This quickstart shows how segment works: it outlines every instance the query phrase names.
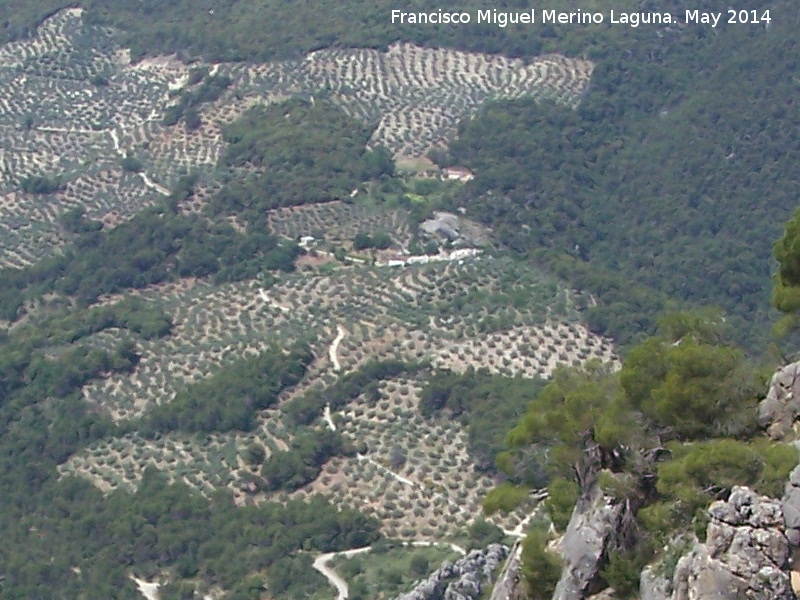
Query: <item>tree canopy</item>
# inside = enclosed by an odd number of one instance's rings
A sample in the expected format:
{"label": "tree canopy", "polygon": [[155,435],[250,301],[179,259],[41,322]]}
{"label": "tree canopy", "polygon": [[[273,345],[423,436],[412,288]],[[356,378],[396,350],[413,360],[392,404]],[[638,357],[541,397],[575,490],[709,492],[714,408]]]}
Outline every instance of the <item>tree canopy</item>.
{"label": "tree canopy", "polygon": [[[84,306],[100,296],[184,277],[214,276],[222,281],[254,277],[263,271],[278,270],[292,271],[299,251],[298,247],[259,230],[239,232],[225,222],[209,220],[199,215],[178,215],[162,205],[142,211],[132,218],[109,230],[92,228],[78,234],[74,242],[57,255],[21,269],[7,268],[0,270],[0,276],[5,284],[0,292],[0,316],[13,321],[20,317],[25,298],[36,297],[48,292],[57,292],[76,297]],[[114,261],[108,261],[109,256],[117,257]]]}
{"label": "tree canopy", "polygon": [[[771,243],[795,208],[798,173],[791,157],[799,148],[793,132],[800,122],[797,111],[785,104],[796,60],[773,60],[796,45],[788,23],[773,22],[771,28],[728,26],[720,35],[709,35],[706,28],[684,27],[664,31],[616,32],[597,62],[587,94],[576,110],[528,99],[486,105],[476,118],[462,121],[445,161],[469,167],[476,175],[449,204],[449,208],[466,207],[467,213],[491,225],[497,235],[520,255],[548,267],[598,301],[589,311],[591,327],[629,345],[655,333],[657,314],[685,306],[722,306],[733,324],[737,341],[751,353],[763,352],[770,338],[769,274],[772,270]],[[775,15],[789,9],[787,3],[770,3]],[[785,303],[787,289],[779,288]],[[789,262],[781,270],[788,274]]]}
{"label": "tree canopy", "polygon": [[391,157],[384,149],[364,150],[373,128],[346,115],[342,109],[323,99],[312,102],[293,100],[277,105],[254,107],[225,129],[224,138],[229,144],[221,160],[221,166],[237,169],[235,176],[223,187],[210,204],[211,212],[240,214],[251,223],[258,223],[267,209],[350,198],[352,192],[362,181],[392,174],[394,167]]}
{"label": "tree canopy", "polygon": [[[755,429],[756,402],[766,387],[742,351],[727,340],[724,320],[712,312],[671,314],[660,321],[660,333],[631,348],[619,371],[598,363],[558,368],[552,379],[530,402],[528,409],[508,435],[509,449],[497,455],[498,465],[510,480],[495,488],[486,498],[485,511],[515,507],[525,495],[525,487],[510,483],[520,483],[520,465],[533,458],[543,465],[549,478],[545,506],[554,525],[563,532],[579,498],[587,499],[597,488],[624,508],[619,527],[609,548],[602,576],[616,588],[635,592],[642,566],[676,535],[693,527],[704,532],[706,507],[715,499],[722,498],[736,485],[749,485],[761,493],[780,496],[788,474],[798,462],[797,451],[789,444],[773,443]],[[547,536],[539,535],[526,542],[524,551],[532,559],[529,577],[541,577],[553,559],[546,550]],[[527,583],[539,595],[553,586],[537,579]]]}

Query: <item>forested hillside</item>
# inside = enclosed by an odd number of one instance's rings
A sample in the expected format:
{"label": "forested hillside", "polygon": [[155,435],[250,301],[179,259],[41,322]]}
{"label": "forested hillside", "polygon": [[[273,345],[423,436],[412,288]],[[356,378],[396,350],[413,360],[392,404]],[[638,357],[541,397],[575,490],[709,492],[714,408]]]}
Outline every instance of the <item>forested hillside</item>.
{"label": "forested hillside", "polygon": [[[740,320],[740,340],[755,352],[763,349],[769,316],[765,302],[770,245],[793,206],[792,184],[796,179],[791,157],[796,145],[797,108],[786,99],[794,96],[797,47],[791,33],[798,20],[797,9],[786,0],[756,2],[750,9],[770,9],[771,23],[706,27],[679,24],[670,26],[507,26],[474,23],[465,27],[392,25],[389,4],[380,1],[367,7],[314,1],[290,7],[281,3],[198,3],[192,2],[86,3],[86,21],[118,26],[135,56],[174,52],[210,60],[264,60],[299,56],[322,47],[385,47],[396,40],[526,57],[548,52],[587,57],[597,62],[589,92],[577,111],[527,101],[488,107],[480,118],[464,123],[449,157],[437,158],[470,166],[479,176],[452,203],[464,204],[503,233],[511,247],[539,261],[595,296],[601,305],[592,312],[592,326],[625,342],[654,329],[653,317],[669,300],[720,305]],[[41,2],[12,7],[6,25],[6,38],[21,36],[59,3]],[[592,10],[669,10],[681,17],[688,4],[675,0],[666,4],[594,3]],[[232,188],[225,201],[248,195],[249,190]],[[704,10],[726,10],[729,5],[720,1],[704,5]],[[497,5],[498,10],[522,7],[515,1]],[[457,8],[474,11],[481,7],[467,2]]]}
{"label": "forested hillside", "polygon": [[[368,4],[320,0],[290,5],[272,0],[266,2],[226,0],[222,2],[181,0],[166,2],[151,0],[134,3],[87,0],[71,3],[60,0],[38,0],[34,2],[12,2],[6,2],[10,7],[3,37],[10,39],[26,35],[45,16],[62,7],[80,5],[87,9],[87,17],[91,22],[120,27],[125,33],[134,57],[177,52],[186,57],[200,57],[208,61],[261,61],[299,57],[310,51],[331,46],[383,48],[395,41],[408,41],[426,46],[459,48],[479,52],[500,53],[513,56],[530,56],[557,51],[569,54],[579,54],[587,48],[602,48],[608,36],[607,28],[514,27],[500,28],[492,24],[477,24],[454,28],[438,25],[422,27],[391,22],[391,9],[430,10],[430,6],[420,1],[404,7],[382,0]],[[613,3],[604,0],[594,3],[598,9],[632,10],[637,8],[637,2],[624,0]],[[487,9],[480,1],[468,0],[448,6],[448,11]],[[505,0],[492,6],[499,10],[526,9],[526,3],[515,0]],[[578,6],[570,0],[555,3],[548,8],[574,9]],[[667,10],[666,6],[657,5],[653,10]]]}
{"label": "forested hillside", "polygon": [[[424,26],[392,24],[389,0],[335,2],[0,0],[0,77],[5,84],[0,104],[0,426],[0,598],[138,598],[134,576],[159,585],[160,599],[326,599],[334,593],[313,561],[321,554],[379,543],[374,556],[341,561],[357,598],[411,584],[399,570],[415,545],[443,544],[456,553],[474,544],[524,539],[524,573],[530,598],[551,597],[562,563],[546,547],[592,494],[619,511],[619,525],[597,561],[594,586],[614,586],[618,598],[634,597],[645,563],[671,573],[686,541],[704,537],[708,505],[741,484],[777,497],[798,457],[790,439],[769,440],[755,415],[779,354],[765,356],[777,307],[786,333],[800,324],[800,215],[784,224],[798,205],[798,8],[788,0],[753,0],[748,9],[770,10],[771,23],[707,26],[515,25]],[[581,10],[669,10],[680,17],[689,0],[595,0]],[[436,166],[468,168],[475,178],[462,183]],[[450,10],[486,9],[479,1],[465,0]],[[529,8],[521,0],[507,0],[493,9]],[[548,8],[578,9],[576,0],[559,0]],[[703,9],[725,11],[728,2],[709,0]],[[436,566],[416,560],[415,579]],[[722,309],[673,313],[674,309],[716,305]],[[400,558],[385,558],[378,550],[393,545]],[[407,10],[430,10],[417,0]]]}
{"label": "forested hillside", "polygon": [[[545,263],[579,287],[597,295],[602,305],[590,313],[594,326],[625,341],[652,330],[652,319],[668,299],[703,305],[719,305],[737,318],[738,339],[753,349],[763,348],[767,337],[769,273],[772,269],[771,245],[796,203],[798,137],[794,135],[800,121],[800,112],[791,98],[796,94],[797,44],[791,33],[798,17],[796,9],[780,3],[772,5],[772,26],[728,26],[720,32],[688,27],[663,33],[663,37],[625,47],[610,48],[593,73],[591,90],[576,112],[526,101],[487,107],[479,118],[463,124],[451,149],[450,161],[468,166],[478,174],[458,198],[499,230],[512,248]],[[637,291],[636,285],[659,293]]]}

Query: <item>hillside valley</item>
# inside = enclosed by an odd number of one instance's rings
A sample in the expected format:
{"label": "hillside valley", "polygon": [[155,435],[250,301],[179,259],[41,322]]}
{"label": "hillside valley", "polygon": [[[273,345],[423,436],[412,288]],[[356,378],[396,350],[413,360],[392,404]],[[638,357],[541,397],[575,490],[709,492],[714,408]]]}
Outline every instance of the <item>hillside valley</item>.
{"label": "hillside valley", "polygon": [[[0,525],[0,598],[413,600],[795,598],[799,570],[797,407],[794,401],[800,280],[795,159],[797,125],[794,27],[800,14],[788,1],[755,2],[773,21],[711,30],[682,24],[664,27],[415,28],[387,26],[385,4],[216,2],[10,2],[0,29]],[[615,9],[651,9],[650,3],[621,2]]]}

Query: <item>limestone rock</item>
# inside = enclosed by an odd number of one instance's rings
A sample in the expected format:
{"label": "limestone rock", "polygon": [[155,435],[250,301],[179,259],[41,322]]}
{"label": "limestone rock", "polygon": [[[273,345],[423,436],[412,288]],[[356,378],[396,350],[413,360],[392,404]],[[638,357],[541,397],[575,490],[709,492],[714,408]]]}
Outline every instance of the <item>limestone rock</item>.
{"label": "limestone rock", "polygon": [[616,594],[614,588],[606,588],[600,592],[591,596],[586,599],[588,600],[616,600]]}
{"label": "limestone rock", "polygon": [[780,439],[791,431],[793,423],[800,415],[800,362],[795,362],[777,370],[772,378],[766,398],[759,403],[757,421],[760,427],[766,428],[769,435],[774,439]]}
{"label": "limestone rock", "polygon": [[785,488],[785,492],[781,502],[781,506],[783,513],[785,524],[785,534],[790,544],[795,547],[800,547],[800,466],[798,466],[792,472]]}
{"label": "limestone rock", "polygon": [[575,600],[597,592],[603,588],[598,575],[605,552],[606,542],[617,529],[623,506],[614,503],[612,498],[603,494],[598,486],[594,486],[588,497],[580,499],[576,505],[562,541],[562,556],[565,563],[552,600]]}
{"label": "limestone rock", "polygon": [[474,550],[464,557],[453,563],[447,561],[438,569],[427,578],[418,583],[413,590],[400,596],[395,600],[475,600],[479,598],[485,586],[491,585],[491,577],[503,560],[508,556],[509,548],[499,544],[492,544],[483,550]]}
{"label": "limestone rock", "polygon": [[640,600],[670,600],[671,596],[671,583],[667,578],[656,574],[650,566],[643,568],[640,578],[640,589],[639,587]]}
{"label": "limestone rock", "polygon": [[[767,600],[794,599],[788,572],[789,544],[783,532],[783,512],[779,501],[758,495],[747,487],[734,487],[728,500],[715,502],[708,510],[711,520],[707,528],[706,542],[695,546],[691,552],[680,559],[673,579],[671,600],[736,600],[742,598],[750,600]],[[664,596],[655,595],[654,600]]]}

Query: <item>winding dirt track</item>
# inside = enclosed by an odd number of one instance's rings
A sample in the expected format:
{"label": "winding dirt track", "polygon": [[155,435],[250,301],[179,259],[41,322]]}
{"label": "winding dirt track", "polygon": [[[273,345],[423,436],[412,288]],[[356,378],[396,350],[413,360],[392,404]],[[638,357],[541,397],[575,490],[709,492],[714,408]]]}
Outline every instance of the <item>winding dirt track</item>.
{"label": "winding dirt track", "polygon": [[371,546],[366,546],[345,551],[320,554],[314,561],[313,568],[319,572],[336,588],[337,592],[336,600],[346,600],[348,597],[348,586],[346,581],[342,578],[332,569],[327,565],[335,556],[349,557],[368,552],[371,550]]}
{"label": "winding dirt track", "polygon": [[131,576],[131,579],[135,582],[140,593],[148,600],[159,600],[158,589],[160,584],[148,582],[138,578]]}
{"label": "winding dirt track", "polygon": [[[372,550],[372,546],[366,546],[345,551],[327,553],[319,555],[314,561],[313,568],[323,575],[337,590],[336,600],[347,600],[349,592],[347,582],[332,569],[327,564],[336,556],[348,558],[360,554],[366,553]],[[441,545],[447,546],[457,553],[463,556],[468,552],[462,547],[453,543],[443,543],[428,541],[415,541],[402,544],[417,547],[427,547]]]}
{"label": "winding dirt track", "polygon": [[329,348],[329,357],[335,371],[341,371],[341,366],[338,360],[338,348],[341,342],[344,338],[347,332],[341,325],[337,325],[337,335]]}

